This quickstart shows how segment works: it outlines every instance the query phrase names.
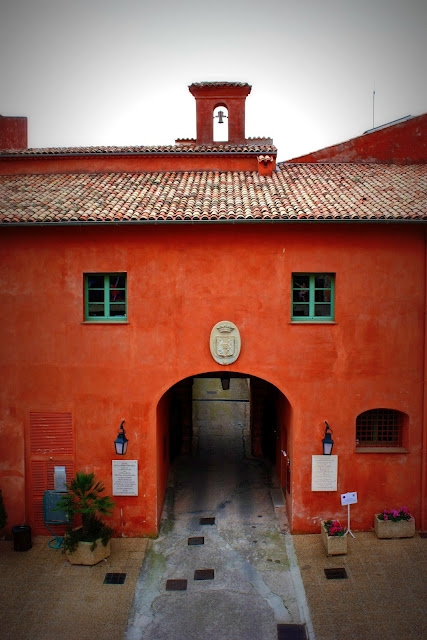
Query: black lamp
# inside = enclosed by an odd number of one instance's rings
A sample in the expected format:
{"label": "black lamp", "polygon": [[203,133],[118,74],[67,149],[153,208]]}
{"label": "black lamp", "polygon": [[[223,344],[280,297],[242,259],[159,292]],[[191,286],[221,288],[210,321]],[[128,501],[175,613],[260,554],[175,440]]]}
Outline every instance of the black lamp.
{"label": "black lamp", "polygon": [[118,435],[114,442],[115,450],[117,455],[125,455],[127,450],[128,440],[126,437],[124,427],[125,420],[122,420],[119,428]]}
{"label": "black lamp", "polygon": [[326,424],[324,437],[322,440],[323,455],[331,455],[334,443],[334,442],[331,436],[332,430],[331,430],[327,421],[325,421],[325,426]]}
{"label": "black lamp", "polygon": [[225,390],[229,390],[230,388],[230,376],[227,374],[225,374],[221,376],[221,381],[222,389]]}

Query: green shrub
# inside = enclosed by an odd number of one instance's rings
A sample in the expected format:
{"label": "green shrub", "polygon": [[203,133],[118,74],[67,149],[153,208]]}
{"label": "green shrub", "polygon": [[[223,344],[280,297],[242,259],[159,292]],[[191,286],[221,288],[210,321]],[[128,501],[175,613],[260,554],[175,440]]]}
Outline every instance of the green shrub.
{"label": "green shrub", "polygon": [[100,516],[110,516],[113,509],[114,503],[109,496],[100,495],[104,492],[104,483],[95,480],[94,473],[77,472],[74,478],[66,486],[68,493],[59,500],[56,509],[65,511],[69,519],[70,527],[64,537],[64,551],[72,552],[76,549],[79,541],[92,542],[92,551],[96,545],[96,540],[100,538],[105,546],[113,535],[113,529],[104,523]]}

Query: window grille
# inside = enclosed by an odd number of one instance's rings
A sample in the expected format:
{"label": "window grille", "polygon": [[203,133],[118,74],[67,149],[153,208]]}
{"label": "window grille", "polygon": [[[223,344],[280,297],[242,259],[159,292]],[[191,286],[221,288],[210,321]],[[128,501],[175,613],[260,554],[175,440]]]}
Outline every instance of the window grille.
{"label": "window grille", "polygon": [[356,447],[402,447],[403,415],[400,411],[380,408],[367,411],[358,416],[356,422]]}

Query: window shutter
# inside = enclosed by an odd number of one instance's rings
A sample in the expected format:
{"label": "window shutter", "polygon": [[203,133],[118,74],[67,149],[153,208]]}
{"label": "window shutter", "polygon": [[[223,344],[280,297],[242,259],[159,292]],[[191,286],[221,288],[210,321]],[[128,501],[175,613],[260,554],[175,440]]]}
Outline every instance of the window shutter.
{"label": "window shutter", "polygon": [[[70,482],[74,474],[74,447],[72,421],[72,413],[48,412],[30,412],[30,477],[31,487],[29,493],[31,500],[30,510],[31,514],[30,521],[36,535],[50,535],[44,524],[43,498],[45,490],[54,490],[54,466],[66,466],[66,482]],[[54,529],[60,534],[63,528]]]}
{"label": "window shutter", "polygon": [[30,415],[30,443],[32,455],[73,455],[72,414],[67,413],[32,412]]}

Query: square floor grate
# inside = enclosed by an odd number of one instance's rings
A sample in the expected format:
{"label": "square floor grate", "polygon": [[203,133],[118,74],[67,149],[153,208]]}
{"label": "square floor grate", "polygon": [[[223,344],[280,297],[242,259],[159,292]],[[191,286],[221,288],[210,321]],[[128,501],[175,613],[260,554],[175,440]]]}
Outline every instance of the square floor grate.
{"label": "square floor grate", "polygon": [[324,572],[327,579],[347,579],[348,577],[345,568],[330,568],[326,569],[325,567]]}
{"label": "square floor grate", "polygon": [[168,579],[166,583],[166,590],[169,591],[183,591],[187,590],[187,580],[185,579]]}
{"label": "square floor grate", "polygon": [[305,625],[301,624],[277,624],[277,636],[278,640],[307,640]]}
{"label": "square floor grate", "polygon": [[191,546],[200,545],[204,545],[204,537],[200,536],[201,537],[192,537],[188,538],[188,545]]}
{"label": "square floor grate", "polygon": [[213,580],[214,578],[214,569],[201,569],[199,570],[195,570],[194,575],[194,580]]}
{"label": "square floor grate", "polygon": [[200,525],[214,525],[215,523],[215,517],[201,517],[199,521]]}
{"label": "square floor grate", "polygon": [[124,584],[126,577],[127,573],[106,573],[103,584]]}

